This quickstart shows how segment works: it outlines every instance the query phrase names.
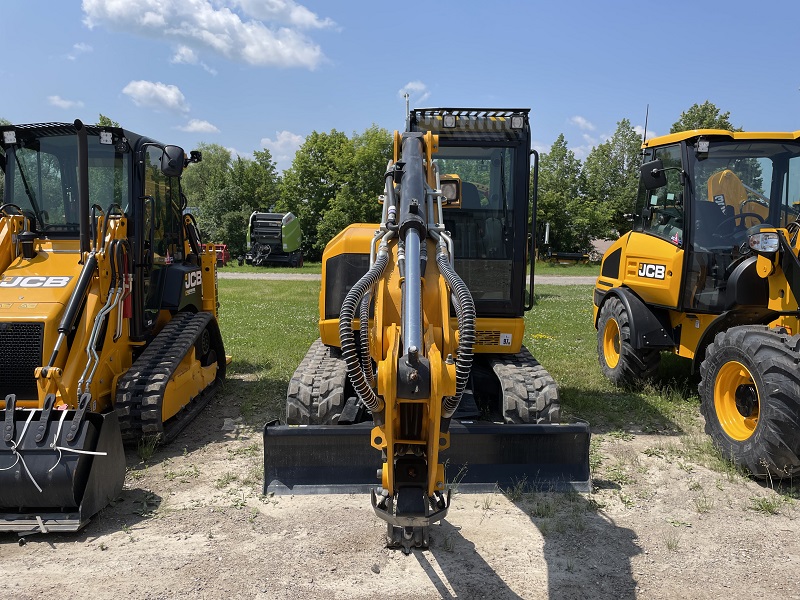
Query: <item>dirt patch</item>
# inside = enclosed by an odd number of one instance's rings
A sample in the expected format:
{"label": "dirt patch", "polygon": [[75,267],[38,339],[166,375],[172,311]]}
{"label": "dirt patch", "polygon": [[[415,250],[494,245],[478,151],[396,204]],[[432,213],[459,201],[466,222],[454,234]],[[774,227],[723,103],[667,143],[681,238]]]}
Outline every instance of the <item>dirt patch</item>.
{"label": "dirt patch", "polygon": [[235,398],[218,398],[171,446],[159,448],[145,465],[134,451],[128,453],[129,472],[122,497],[79,533],[29,537],[19,546],[16,535],[0,534],[0,557],[6,598],[36,598],[66,593],[73,597],[194,598],[570,598],[800,598],[798,512],[792,489],[773,489],[730,472],[710,470],[691,461],[686,448],[696,442],[678,436],[619,433],[595,436],[592,453],[594,492],[590,494],[455,494],[446,520],[432,528],[430,549],[408,555],[384,548],[384,525],[374,515],[366,495],[264,497],[261,493],[262,432],[239,422]]}

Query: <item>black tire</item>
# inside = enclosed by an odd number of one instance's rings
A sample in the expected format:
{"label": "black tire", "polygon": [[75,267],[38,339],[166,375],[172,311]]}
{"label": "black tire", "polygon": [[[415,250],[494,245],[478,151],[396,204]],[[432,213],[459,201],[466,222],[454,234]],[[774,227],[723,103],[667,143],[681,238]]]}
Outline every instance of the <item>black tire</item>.
{"label": "black tire", "polygon": [[745,467],[755,476],[781,478],[800,474],[800,335],[790,336],[781,329],[770,329],[765,326],[739,326],[717,334],[713,343],[708,346],[705,359],[700,366],[701,380],[699,388],[701,400],[701,411],[705,419],[705,430],[723,455],[737,465]]}
{"label": "black tire", "polygon": [[660,361],[660,350],[635,350],[630,342],[630,318],[622,302],[617,297],[611,297],[602,306],[598,319],[598,331],[597,344],[599,364],[604,375],[614,384],[621,387],[631,387],[653,376],[658,369]]}
{"label": "black tire", "polygon": [[292,425],[320,425],[337,424],[346,400],[345,391],[347,380],[346,362],[336,354],[336,350],[324,345],[319,338],[312,345],[291,379],[287,393],[287,410],[286,423]]}
{"label": "black tire", "polygon": [[553,378],[523,345],[519,353],[512,355],[501,355],[492,359],[492,368],[501,386],[503,417],[506,423],[560,423],[560,404],[558,387]]}

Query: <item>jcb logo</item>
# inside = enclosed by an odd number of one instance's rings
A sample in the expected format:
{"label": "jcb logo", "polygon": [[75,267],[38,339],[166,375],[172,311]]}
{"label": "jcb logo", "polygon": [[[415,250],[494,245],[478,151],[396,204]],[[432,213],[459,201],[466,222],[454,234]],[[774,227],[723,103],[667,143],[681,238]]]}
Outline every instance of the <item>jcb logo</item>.
{"label": "jcb logo", "polygon": [[3,277],[0,281],[0,287],[5,288],[59,288],[67,286],[72,277],[68,276],[14,276],[12,277]]}
{"label": "jcb logo", "polygon": [[638,274],[639,277],[652,278],[662,280],[665,278],[666,266],[658,264],[640,263]]}
{"label": "jcb logo", "polygon": [[186,274],[185,287],[187,290],[201,285],[202,281],[202,275],[201,271],[194,271]]}

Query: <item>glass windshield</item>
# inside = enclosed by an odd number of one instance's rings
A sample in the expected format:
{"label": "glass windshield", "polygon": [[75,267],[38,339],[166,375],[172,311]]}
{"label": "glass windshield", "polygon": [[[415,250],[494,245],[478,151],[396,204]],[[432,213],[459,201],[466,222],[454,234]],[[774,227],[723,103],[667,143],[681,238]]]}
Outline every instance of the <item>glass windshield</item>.
{"label": "glass windshield", "polygon": [[462,183],[461,208],[445,208],[444,213],[445,226],[453,238],[456,270],[466,282],[476,301],[509,300],[511,296],[511,285],[514,232],[512,224],[512,211],[515,199],[512,175],[514,171],[514,148],[492,147],[440,147],[435,156],[440,175],[458,175]]}
{"label": "glass windshield", "polygon": [[691,220],[692,230],[691,257],[686,288],[685,304],[695,309],[717,311],[725,309],[727,281],[736,267],[750,252],[746,244],[748,228],[763,223],[778,227],[785,227],[800,216],[800,145],[792,141],[772,140],[753,140],[755,141],[710,142],[708,153],[697,154],[690,146],[689,153],[692,193]]}
{"label": "glass windshield", "polygon": [[[39,136],[31,132],[20,138],[16,145],[7,148],[6,185],[4,192],[4,203],[16,204],[31,218],[34,228],[43,233],[77,235],[79,231],[79,219],[77,165],[77,140],[75,135],[55,135]],[[113,145],[100,144],[98,137],[90,136],[88,140],[89,150],[88,162],[89,204],[98,204],[104,211],[112,203],[120,204],[124,209],[128,203],[128,170],[129,154],[117,153]]]}
{"label": "glass windshield", "polygon": [[[761,223],[782,227],[796,220],[800,212],[800,145],[792,142],[774,141],[756,141],[752,142],[711,142],[707,155],[690,152],[693,162],[694,185],[693,196],[695,212],[699,220],[696,241],[712,246],[740,243],[744,238],[744,231],[750,226]],[[711,210],[712,204],[717,210]]]}

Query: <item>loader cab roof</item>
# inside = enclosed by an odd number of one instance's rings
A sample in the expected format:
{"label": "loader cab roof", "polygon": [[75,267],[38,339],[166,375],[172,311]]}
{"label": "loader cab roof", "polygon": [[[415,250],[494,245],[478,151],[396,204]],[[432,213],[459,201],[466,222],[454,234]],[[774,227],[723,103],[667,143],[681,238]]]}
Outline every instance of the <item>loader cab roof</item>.
{"label": "loader cab roof", "polygon": [[800,130],[792,132],[734,132],[726,130],[716,129],[694,129],[652,138],[645,141],[642,145],[643,149],[658,147],[677,143],[701,137],[707,137],[726,138],[732,140],[795,140],[800,139]]}
{"label": "loader cab roof", "polygon": [[440,143],[447,144],[447,140],[454,139],[461,141],[479,141],[485,145],[494,142],[526,142],[530,138],[529,109],[431,108],[414,109],[409,113],[407,131],[430,132],[439,136]]}

